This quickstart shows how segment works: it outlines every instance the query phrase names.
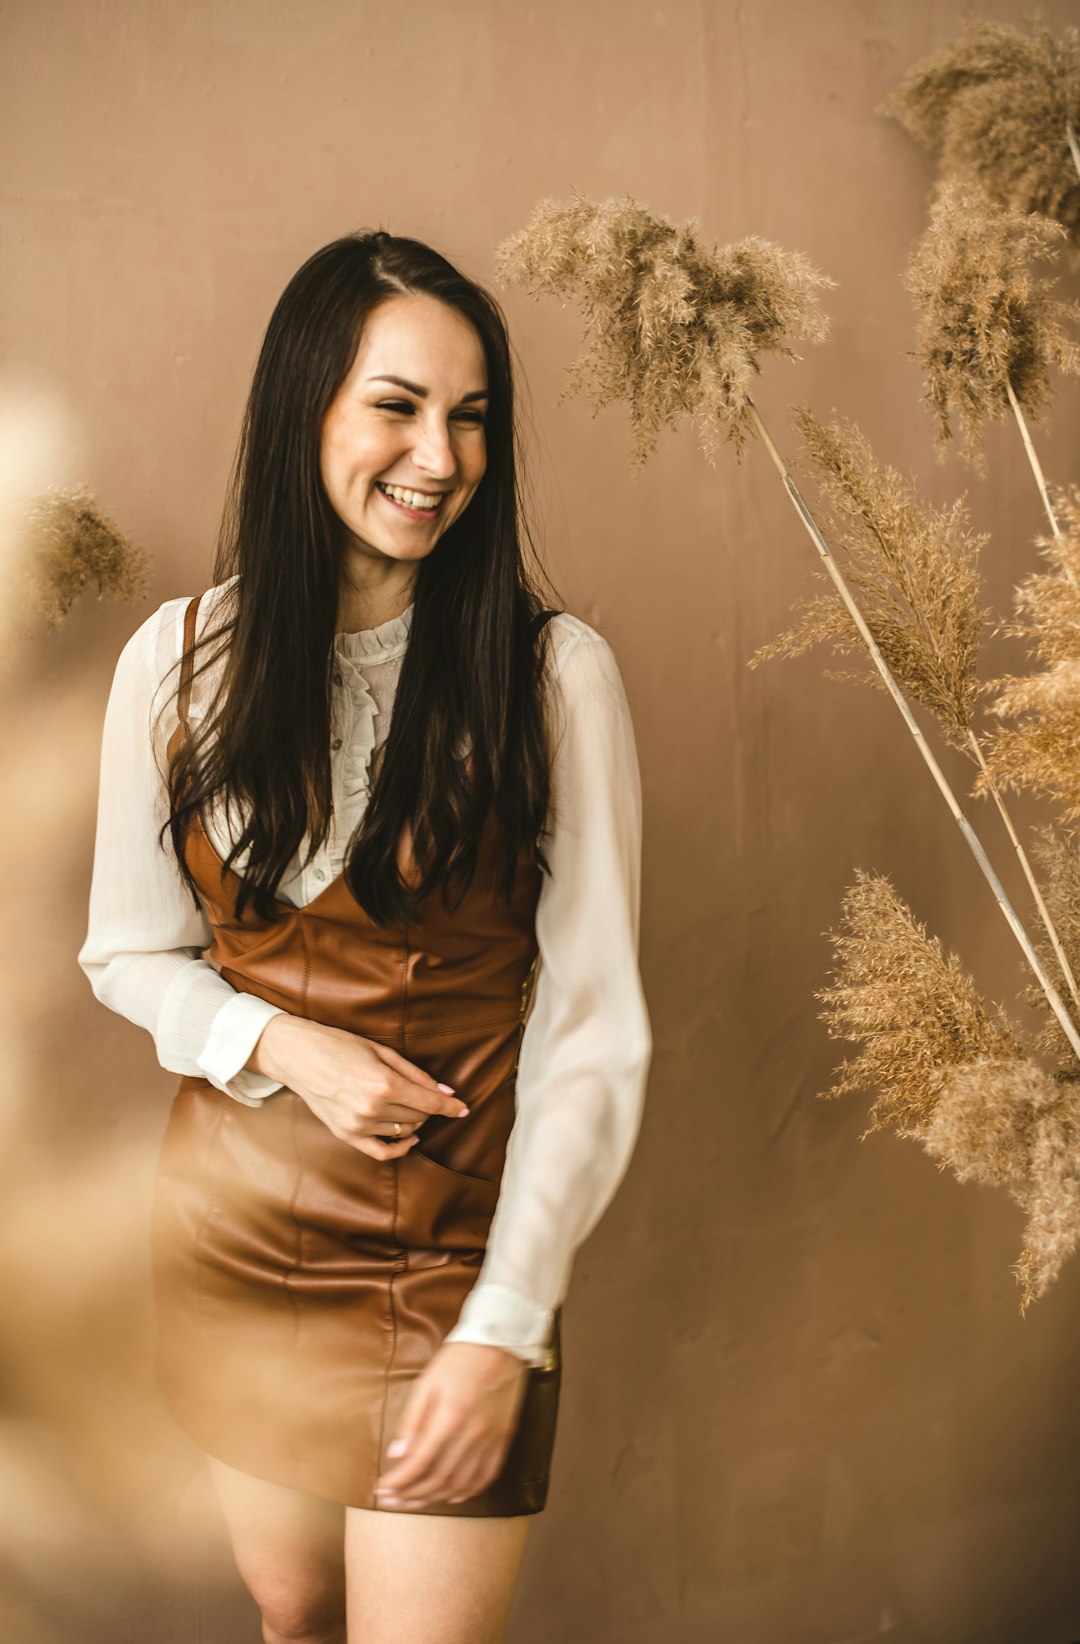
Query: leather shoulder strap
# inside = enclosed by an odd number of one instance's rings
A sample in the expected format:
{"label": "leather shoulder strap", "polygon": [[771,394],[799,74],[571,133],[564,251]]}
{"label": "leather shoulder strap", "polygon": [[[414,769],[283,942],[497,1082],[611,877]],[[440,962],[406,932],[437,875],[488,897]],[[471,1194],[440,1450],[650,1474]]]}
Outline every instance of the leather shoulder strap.
{"label": "leather shoulder strap", "polygon": [[186,731],[188,727],[188,714],[193,671],[193,659],[192,650],[196,634],[196,624],[201,595],[197,595],[189,602],[185,615],[183,637],[183,650],[177,701],[178,719]]}

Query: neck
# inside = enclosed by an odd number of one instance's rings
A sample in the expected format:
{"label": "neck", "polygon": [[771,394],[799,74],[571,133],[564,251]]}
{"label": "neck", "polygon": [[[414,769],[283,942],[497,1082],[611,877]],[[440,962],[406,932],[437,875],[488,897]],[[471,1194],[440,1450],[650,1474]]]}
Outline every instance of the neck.
{"label": "neck", "polygon": [[413,599],[416,574],[416,566],[392,561],[384,567],[374,567],[369,563],[361,569],[350,564],[346,565],[338,606],[337,632],[352,632],[377,627],[404,612]]}

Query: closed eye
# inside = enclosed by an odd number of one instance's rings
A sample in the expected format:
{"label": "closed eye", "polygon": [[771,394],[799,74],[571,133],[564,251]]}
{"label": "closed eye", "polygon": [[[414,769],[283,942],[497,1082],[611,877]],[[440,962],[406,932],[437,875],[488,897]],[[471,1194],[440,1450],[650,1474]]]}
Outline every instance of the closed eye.
{"label": "closed eye", "polygon": [[[416,407],[412,402],[396,401],[384,401],[377,404],[377,408],[408,414],[415,413]],[[475,409],[464,408],[455,414],[459,419],[463,419],[481,426],[485,420],[485,413]]]}

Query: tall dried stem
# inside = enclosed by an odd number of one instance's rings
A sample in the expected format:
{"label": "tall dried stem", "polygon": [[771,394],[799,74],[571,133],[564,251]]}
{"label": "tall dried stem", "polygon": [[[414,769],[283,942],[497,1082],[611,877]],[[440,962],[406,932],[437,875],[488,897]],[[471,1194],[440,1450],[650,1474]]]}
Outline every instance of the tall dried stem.
{"label": "tall dried stem", "polygon": [[[1059,539],[1062,533],[1050,497],[1044,474],[1034,446],[1024,414],[1010,381],[1006,380],[1006,388],[1009,400],[1024,446],[1027,457],[1054,537]],[[1068,576],[1072,576],[1071,570],[1066,568]]]}

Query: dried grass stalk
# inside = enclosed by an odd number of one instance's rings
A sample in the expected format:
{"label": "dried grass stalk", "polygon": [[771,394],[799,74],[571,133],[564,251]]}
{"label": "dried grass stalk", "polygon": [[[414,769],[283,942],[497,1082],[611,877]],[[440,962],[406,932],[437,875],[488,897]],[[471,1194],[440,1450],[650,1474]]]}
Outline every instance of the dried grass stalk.
{"label": "dried grass stalk", "polygon": [[830,1036],[864,1043],[860,1055],[842,1062],[836,1082],[824,1095],[831,1099],[851,1091],[875,1091],[868,1133],[892,1124],[901,1135],[918,1135],[934,1112],[944,1074],[954,1066],[981,1058],[1008,1061],[1023,1058],[1020,1036],[1000,1005],[988,1012],[955,955],[945,955],[938,939],[930,937],[884,875],[857,869],[856,881],[845,894],[840,928],[828,933],[838,957],[832,984],[814,994],[826,1007],[821,1014]]}
{"label": "dried grass stalk", "polygon": [[1058,39],[1036,21],[1020,27],[974,20],[965,33],[913,68],[882,106],[881,112],[897,119],[938,161],[943,176],[958,176],[978,183],[1000,204],[1017,213],[1035,212],[1056,219],[1080,246],[1080,176],[1070,151],[1069,132],[1080,126],[1080,37],[1073,28]]}
{"label": "dried grass stalk", "polygon": [[[1002,820],[1077,1010],[1080,1006],[1080,988],[1003,795],[987,768],[982,745],[974,727],[974,712],[980,687],[976,671],[982,623],[994,613],[978,604],[978,559],[988,537],[972,532],[963,497],[944,511],[920,504],[915,484],[878,464],[867,441],[854,425],[823,425],[803,406],[794,415],[827,501],[833,538],[846,556],[845,579],[860,591],[860,609],[899,687],[933,714],[946,741],[977,765]],[[859,648],[843,600],[827,594],[803,603],[801,619],[777,640],[759,649],[749,665],[774,655],[794,656],[825,640],[840,654]],[[852,672],[826,670],[827,676],[890,688],[876,668]]]}
{"label": "dried grass stalk", "polygon": [[527,226],[497,247],[496,272],[501,283],[517,283],[532,295],[577,296],[585,321],[586,350],[568,369],[568,384],[559,400],[583,392],[595,413],[617,399],[628,401],[632,430],[632,466],[639,469],[654,448],[661,427],[675,428],[684,415],[695,421],[706,458],[712,463],[722,433],[741,451],[749,423],[748,394],[765,352],[796,359],[792,342],[823,340],[828,324],[818,307],[817,290],[834,284],[801,256],[753,236],[733,245],[704,247],[693,219],[678,228],[627,196],[594,204],[575,191],[570,203],[542,200]]}
{"label": "dried grass stalk", "polygon": [[88,487],[52,488],[31,503],[26,514],[26,554],[22,579],[27,607],[41,617],[49,629],[56,629],[83,591],[93,587],[98,595],[134,602],[146,593],[149,563],[146,553],[126,538],[113,521],[101,511]]}
{"label": "dried grass stalk", "polygon": [[997,1061],[989,1058],[943,1071],[936,1103],[921,1138],[928,1152],[956,1172],[958,1179],[1005,1187],[1027,1216],[1022,1254],[1014,1269],[1023,1288],[1021,1311],[1045,1293],[1080,1240],[1080,1087],[1074,1079],[1055,1078],[1029,1059]]}
{"label": "dried grass stalk", "polygon": [[957,418],[963,433],[962,454],[979,470],[984,466],[976,447],[985,423],[1011,415],[1010,388],[1022,410],[1037,419],[1048,400],[1052,369],[1080,375],[1080,347],[1063,331],[1063,322],[1080,319],[1080,304],[1060,302],[1050,294],[1054,281],[1031,273],[1032,260],[1053,258],[1065,230],[1049,219],[998,205],[984,192],[957,180],[943,183],[932,206],[930,223],[903,276],[920,313],[918,358],[926,375],[926,397],[937,420],[939,454],[943,454],[952,436],[952,417]]}

